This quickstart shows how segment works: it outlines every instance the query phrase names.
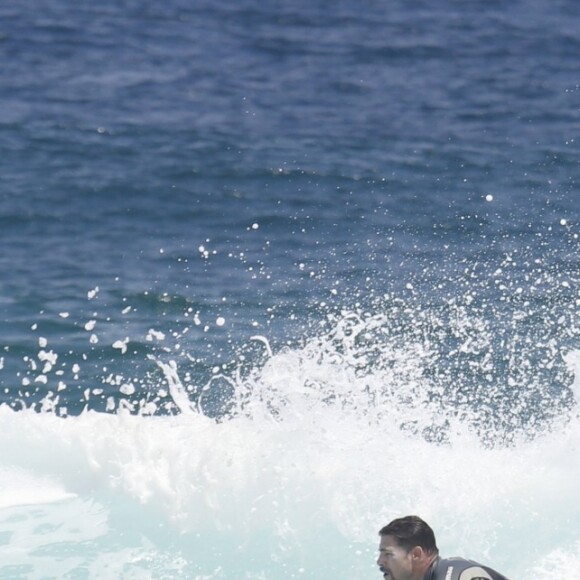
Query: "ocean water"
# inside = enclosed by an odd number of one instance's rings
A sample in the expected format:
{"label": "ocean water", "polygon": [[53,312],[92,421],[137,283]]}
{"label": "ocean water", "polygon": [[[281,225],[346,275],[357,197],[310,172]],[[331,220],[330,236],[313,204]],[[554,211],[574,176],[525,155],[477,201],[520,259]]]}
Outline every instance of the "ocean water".
{"label": "ocean water", "polygon": [[376,566],[378,530],[394,517],[416,512],[432,524],[442,553],[482,560],[515,580],[580,578],[580,398],[579,89],[580,5],[572,0],[513,2],[318,2],[198,1],[69,3],[62,0],[31,0],[0,5],[0,579],[312,579],[363,580],[380,577]]}

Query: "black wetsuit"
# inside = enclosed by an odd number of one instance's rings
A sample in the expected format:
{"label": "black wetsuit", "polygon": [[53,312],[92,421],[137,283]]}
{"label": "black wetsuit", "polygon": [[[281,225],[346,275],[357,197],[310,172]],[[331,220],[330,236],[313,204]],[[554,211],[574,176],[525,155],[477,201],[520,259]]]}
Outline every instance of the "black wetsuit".
{"label": "black wetsuit", "polygon": [[490,568],[469,560],[458,558],[453,558],[445,559],[437,558],[425,576],[423,580],[508,580],[507,578]]}

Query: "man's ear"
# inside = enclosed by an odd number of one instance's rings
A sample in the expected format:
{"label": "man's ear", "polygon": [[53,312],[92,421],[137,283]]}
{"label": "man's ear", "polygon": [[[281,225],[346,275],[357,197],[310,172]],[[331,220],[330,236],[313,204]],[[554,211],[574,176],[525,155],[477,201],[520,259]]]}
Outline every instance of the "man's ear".
{"label": "man's ear", "polygon": [[422,559],[425,553],[422,547],[418,546],[415,546],[411,551],[411,556],[413,561],[418,561]]}

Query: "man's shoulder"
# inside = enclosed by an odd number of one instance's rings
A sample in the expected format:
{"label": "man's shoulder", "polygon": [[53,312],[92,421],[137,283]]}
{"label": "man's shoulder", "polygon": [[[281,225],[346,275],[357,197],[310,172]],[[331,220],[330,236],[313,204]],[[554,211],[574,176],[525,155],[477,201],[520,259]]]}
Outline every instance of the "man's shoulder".
{"label": "man's shoulder", "polygon": [[436,563],[432,574],[429,580],[507,580],[507,578],[487,566],[482,565],[477,562],[457,557],[452,558],[439,559]]}

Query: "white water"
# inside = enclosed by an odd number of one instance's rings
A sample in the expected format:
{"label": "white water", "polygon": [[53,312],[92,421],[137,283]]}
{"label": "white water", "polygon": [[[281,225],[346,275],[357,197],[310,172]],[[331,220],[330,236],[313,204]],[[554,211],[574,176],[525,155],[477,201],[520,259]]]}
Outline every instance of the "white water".
{"label": "white water", "polygon": [[[327,357],[315,342],[306,348],[277,354],[249,379],[237,381],[240,413],[218,423],[190,406],[180,416],[146,417],[120,412],[114,416],[90,412],[64,419],[51,412],[14,411],[0,406],[0,578],[159,578],[232,579],[327,578],[357,580],[380,577],[375,567],[377,530],[394,517],[414,513],[422,516],[435,528],[441,553],[478,559],[502,571],[513,580],[535,578],[559,580],[579,577],[580,561],[580,419],[574,413],[555,422],[550,429],[505,447],[490,448],[450,410],[432,409],[424,396],[420,373],[415,372],[421,352],[399,354],[402,367],[360,377],[346,350]],[[450,426],[446,444],[434,444],[421,435],[422,427],[445,418]],[[163,367],[174,396],[181,397],[177,368]],[[575,393],[580,391],[580,355],[569,353],[565,362],[576,372]],[[396,391],[382,388],[396,373],[399,380]],[[413,420],[414,430],[400,428]],[[332,397],[323,387],[332,385]]]}

